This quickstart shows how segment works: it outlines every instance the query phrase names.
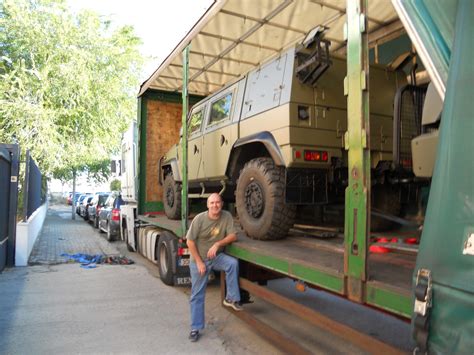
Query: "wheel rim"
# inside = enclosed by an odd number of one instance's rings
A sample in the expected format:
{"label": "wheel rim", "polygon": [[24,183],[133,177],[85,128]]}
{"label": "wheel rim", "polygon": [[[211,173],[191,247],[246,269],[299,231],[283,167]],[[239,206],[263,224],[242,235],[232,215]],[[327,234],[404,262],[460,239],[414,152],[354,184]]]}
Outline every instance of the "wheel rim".
{"label": "wheel rim", "polygon": [[169,187],[166,192],[166,197],[167,203],[169,207],[173,207],[174,203],[174,193],[173,189]]}
{"label": "wheel rim", "polygon": [[245,188],[245,207],[249,215],[254,218],[258,218],[262,216],[265,207],[264,200],[264,193],[262,188],[260,184],[254,181],[253,181]]}
{"label": "wheel rim", "polygon": [[159,255],[160,265],[160,270],[162,271],[163,275],[167,274],[168,268],[168,256],[167,249],[165,244],[162,244],[160,247]]}

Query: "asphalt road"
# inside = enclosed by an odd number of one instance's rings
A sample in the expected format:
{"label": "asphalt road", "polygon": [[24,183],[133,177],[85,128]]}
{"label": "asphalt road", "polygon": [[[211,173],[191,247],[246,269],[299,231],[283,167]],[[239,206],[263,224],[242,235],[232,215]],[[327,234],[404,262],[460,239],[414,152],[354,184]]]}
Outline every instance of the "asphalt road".
{"label": "asphalt road", "polygon": [[[206,302],[206,329],[198,343],[190,343],[187,338],[189,331],[189,287],[169,287],[160,282],[157,266],[137,254],[128,252],[123,242],[108,243],[103,235],[79,218],[72,222],[66,206],[52,206],[48,212],[47,220],[30,259],[37,265],[6,270],[0,276],[0,354],[71,354],[86,353],[153,354],[280,354],[280,350],[256,334],[254,330],[220,305],[220,290],[217,280],[209,285]],[[319,291],[309,289],[303,293],[295,291],[293,281],[283,279],[269,282],[269,288],[363,332],[409,352],[412,346],[407,323]],[[315,354],[363,354],[364,352],[348,342],[342,334],[335,335],[313,325],[297,319],[259,299],[253,298],[254,302],[244,307],[261,320],[278,328],[284,335],[295,340]],[[68,263],[58,254],[81,252],[102,253],[128,256],[136,262],[132,265],[101,265],[93,269],[83,269],[77,264]]]}
{"label": "asphalt road", "polygon": [[166,286],[160,281],[156,266],[135,253],[130,253],[130,257],[136,262],[132,265],[100,265],[92,269],[85,269],[76,264],[67,263],[60,255],[64,252],[72,254],[86,251],[92,254],[105,252],[117,255],[127,253],[125,245],[121,242],[108,243],[103,235],[79,218],[72,222],[66,206],[51,206],[43,229],[30,259],[38,265],[8,269],[0,274],[0,354],[77,354],[82,353],[105,354],[112,353],[127,354],[236,354],[244,352],[248,354],[269,354],[280,353],[273,346],[258,336],[242,322],[220,306],[218,286],[211,286],[207,303],[207,327],[198,343],[192,343],[188,340],[189,324],[188,288],[177,288]]}

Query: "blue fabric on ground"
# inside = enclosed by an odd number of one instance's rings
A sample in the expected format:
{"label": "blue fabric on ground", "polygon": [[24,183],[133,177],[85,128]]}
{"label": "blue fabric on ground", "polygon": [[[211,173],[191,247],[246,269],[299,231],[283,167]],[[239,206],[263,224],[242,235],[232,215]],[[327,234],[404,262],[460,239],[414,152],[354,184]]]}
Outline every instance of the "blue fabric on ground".
{"label": "blue fabric on ground", "polygon": [[70,260],[81,263],[81,267],[87,269],[96,268],[98,264],[106,264],[125,265],[129,265],[134,263],[134,261],[124,256],[110,256],[98,254],[96,255],[92,255],[79,253],[73,254],[62,253],[60,256],[64,257]]}
{"label": "blue fabric on ground", "polygon": [[95,255],[83,254],[79,253],[75,254],[70,254],[64,253],[60,256],[70,259],[68,260],[73,260],[77,262],[81,263],[81,267],[84,266],[91,265],[89,264],[101,263],[102,259],[102,255],[99,254]]}
{"label": "blue fabric on ground", "polygon": [[89,264],[86,264],[88,265],[83,264],[82,263],[80,267],[85,269],[89,269],[96,268],[97,266],[97,264],[93,263]]}

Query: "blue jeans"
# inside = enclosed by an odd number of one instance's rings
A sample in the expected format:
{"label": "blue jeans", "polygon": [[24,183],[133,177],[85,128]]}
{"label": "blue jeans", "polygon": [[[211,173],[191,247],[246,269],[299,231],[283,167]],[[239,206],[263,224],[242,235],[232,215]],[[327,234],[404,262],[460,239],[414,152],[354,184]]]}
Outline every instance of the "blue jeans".
{"label": "blue jeans", "polygon": [[227,285],[226,299],[239,302],[240,300],[240,294],[238,282],[239,269],[238,266],[238,260],[230,256],[220,252],[213,260],[205,259],[206,271],[205,275],[200,275],[195,262],[190,262],[190,270],[192,285],[190,301],[191,315],[191,330],[199,330],[204,328],[205,322],[205,293],[209,274],[211,270],[220,271],[225,271],[226,275],[226,287]]}

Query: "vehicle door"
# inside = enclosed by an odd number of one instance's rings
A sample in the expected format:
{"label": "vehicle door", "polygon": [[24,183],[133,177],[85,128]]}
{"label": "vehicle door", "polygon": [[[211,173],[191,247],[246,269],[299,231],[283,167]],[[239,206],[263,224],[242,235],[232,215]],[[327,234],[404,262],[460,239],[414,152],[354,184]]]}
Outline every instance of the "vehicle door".
{"label": "vehicle door", "polygon": [[200,179],[202,176],[202,172],[200,172],[201,163],[202,155],[202,126],[203,120],[205,113],[205,105],[201,105],[193,109],[189,117],[188,122],[188,180],[192,181]]}
{"label": "vehicle door", "polygon": [[105,203],[104,207],[100,209],[99,216],[99,220],[98,224],[100,229],[105,231],[107,227],[108,219],[109,221],[109,216],[113,207],[114,197],[113,195],[110,195]]}
{"label": "vehicle door", "polygon": [[222,92],[210,101],[206,127],[204,128],[203,143],[203,169],[206,179],[217,180],[225,178],[226,169],[233,143],[238,139],[238,121],[241,105],[237,104],[241,101],[240,94],[239,96],[242,80]]}
{"label": "vehicle door", "polygon": [[95,218],[96,212],[96,207],[98,203],[100,195],[95,195],[91,201],[88,207],[88,214],[90,218]]}
{"label": "vehicle door", "polygon": [[[432,182],[430,186],[428,203],[417,258],[417,263],[413,277],[416,283],[415,293],[416,299],[413,324],[418,350],[428,353],[472,353],[473,346],[474,292],[473,272],[474,268],[474,178],[474,160],[470,157],[474,149],[473,134],[473,96],[474,67],[472,63],[472,43],[474,3],[470,0],[448,1],[410,1],[394,0],[393,3],[439,95],[444,102]],[[426,288],[425,299],[421,296]]]}

